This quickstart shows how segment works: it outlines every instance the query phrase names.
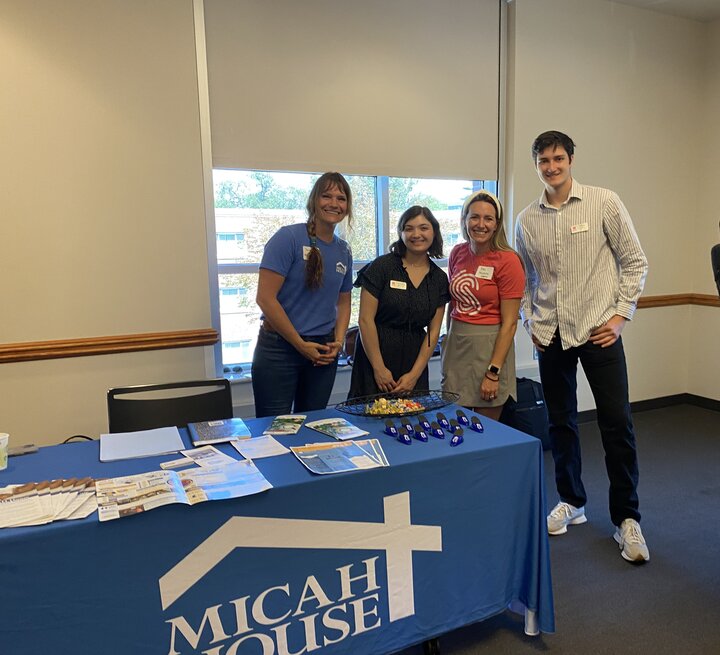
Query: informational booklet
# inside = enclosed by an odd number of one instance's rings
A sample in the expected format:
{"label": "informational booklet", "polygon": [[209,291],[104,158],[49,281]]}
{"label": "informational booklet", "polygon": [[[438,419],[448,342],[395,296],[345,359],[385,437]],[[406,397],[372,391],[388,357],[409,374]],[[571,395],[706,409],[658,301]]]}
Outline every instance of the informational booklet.
{"label": "informational booklet", "polygon": [[327,418],[307,423],[305,426],[321,433],[332,437],[339,440],[345,440],[370,434],[366,431],[362,430],[343,418]]}
{"label": "informational booklet", "polygon": [[161,455],[180,451],[184,446],[177,427],[164,427],[149,430],[104,434],[100,434],[100,461],[105,462],[127,459]]}
{"label": "informational booklet", "polygon": [[45,524],[54,521],[84,518],[97,510],[95,491],[95,481],[90,478],[73,478],[68,480],[58,480],[7,486],[0,488],[0,527],[15,527]]}
{"label": "informational booklet", "polygon": [[223,453],[212,445],[208,445],[197,448],[185,450],[181,451],[183,455],[191,460],[196,464],[203,467],[221,466],[233,463],[238,460],[230,456]]}
{"label": "informational booklet", "polygon": [[165,505],[176,503],[192,505],[200,502],[238,497],[258,493],[272,487],[252,462],[247,459],[222,466],[195,468],[178,472],[169,470],[152,472],[96,481],[96,487],[99,521],[106,521],[140,513]]}
{"label": "informational booklet", "polygon": [[276,435],[287,435],[296,434],[300,429],[307,416],[293,413],[293,415],[281,415],[274,418],[271,424],[264,432],[265,434]]}
{"label": "informational booklet", "polygon": [[234,440],[250,438],[252,436],[249,429],[242,418],[227,419],[189,423],[188,429],[192,443],[195,447],[199,446],[217,443],[228,442]]}
{"label": "informational booklet", "polygon": [[254,459],[285,454],[290,452],[289,449],[276,440],[272,435],[266,434],[248,440],[236,441],[232,441],[231,445],[244,457],[248,459]]}
{"label": "informational booklet", "polygon": [[387,460],[377,439],[370,439],[353,442],[337,443],[327,442],[289,448],[310,472],[317,474],[328,474],[387,466]]}

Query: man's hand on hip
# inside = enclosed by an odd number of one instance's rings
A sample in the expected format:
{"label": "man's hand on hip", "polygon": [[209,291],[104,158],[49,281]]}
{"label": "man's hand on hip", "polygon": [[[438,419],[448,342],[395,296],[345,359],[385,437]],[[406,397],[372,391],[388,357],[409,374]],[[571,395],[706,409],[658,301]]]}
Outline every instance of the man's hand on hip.
{"label": "man's hand on hip", "polygon": [[603,348],[612,346],[618,339],[628,319],[618,315],[614,315],[603,325],[593,330],[589,339],[590,342]]}

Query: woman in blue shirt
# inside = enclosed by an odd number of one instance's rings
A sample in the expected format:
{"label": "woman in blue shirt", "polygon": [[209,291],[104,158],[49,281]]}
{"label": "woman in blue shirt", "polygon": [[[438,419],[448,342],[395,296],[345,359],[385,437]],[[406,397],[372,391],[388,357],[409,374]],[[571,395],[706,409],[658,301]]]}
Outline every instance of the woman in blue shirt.
{"label": "woman in blue shirt", "polygon": [[338,356],[349,324],[352,281],[352,257],[349,244],[335,235],[335,227],[347,217],[350,222],[352,215],[352,200],[350,186],[340,173],[324,173],[314,185],[307,202],[308,218],[306,223],[281,227],[267,242],[261,262],[256,300],[262,312],[262,323],[252,365],[252,380],[257,418],[326,408],[334,383]]}

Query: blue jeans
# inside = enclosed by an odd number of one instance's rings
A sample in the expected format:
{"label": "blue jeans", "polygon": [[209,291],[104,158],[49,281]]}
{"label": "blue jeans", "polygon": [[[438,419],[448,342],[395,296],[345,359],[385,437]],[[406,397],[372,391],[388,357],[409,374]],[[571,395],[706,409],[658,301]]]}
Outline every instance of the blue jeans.
{"label": "blue jeans", "polygon": [[[337,358],[333,363],[322,366],[314,366],[312,362],[304,357],[278,333],[267,331],[261,328],[252,363],[252,383],[254,395],[256,417],[273,416],[294,412],[299,413],[326,408],[334,383],[337,367]],[[334,340],[334,332],[327,335],[302,337],[305,340],[323,344]]]}
{"label": "blue jeans", "polygon": [[584,507],[588,498],[581,478],[582,467],[580,443],[577,422],[577,362],[581,362],[596,403],[598,424],[605,453],[606,469],[610,483],[609,500],[611,519],[616,526],[628,517],[640,521],[637,487],[639,474],[635,438],[629,401],[627,370],[623,346],[620,338],[610,347],[602,348],[589,342],[563,351],[557,332],[554,340],[539,356],[539,369],[549,417],[557,489],[561,500],[577,507]]}

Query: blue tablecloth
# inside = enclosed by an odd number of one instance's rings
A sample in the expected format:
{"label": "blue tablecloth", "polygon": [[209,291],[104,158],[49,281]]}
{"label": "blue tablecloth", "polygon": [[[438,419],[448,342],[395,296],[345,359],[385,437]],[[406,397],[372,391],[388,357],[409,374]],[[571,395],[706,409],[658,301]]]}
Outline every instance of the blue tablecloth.
{"label": "blue tablecloth", "polygon": [[[534,612],[540,631],[555,631],[543,484],[541,441],[486,419],[484,435],[465,430],[465,442],[455,449],[438,439],[404,445],[383,434],[383,421],[344,415],[333,409],[311,413],[308,420],[334,415],[343,416],[381,440],[391,467],[314,477],[290,454],[255,461],[274,489],[253,496],[189,506],[175,505],[101,524],[96,517],[35,527],[0,530],[0,652],[4,655],[52,655],[87,653],[147,655],[220,655],[320,653],[388,653],[504,611],[509,605],[521,603]],[[98,441],[42,448],[39,453],[10,459],[8,469],[0,474],[0,485],[80,476],[109,477],[153,470],[176,455],[100,464]],[[304,427],[297,435],[277,438],[287,446],[328,440],[318,433]],[[248,420],[253,435],[259,435],[271,419]],[[239,457],[231,447],[220,448]]]}

